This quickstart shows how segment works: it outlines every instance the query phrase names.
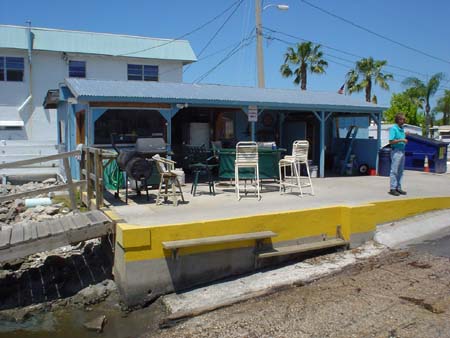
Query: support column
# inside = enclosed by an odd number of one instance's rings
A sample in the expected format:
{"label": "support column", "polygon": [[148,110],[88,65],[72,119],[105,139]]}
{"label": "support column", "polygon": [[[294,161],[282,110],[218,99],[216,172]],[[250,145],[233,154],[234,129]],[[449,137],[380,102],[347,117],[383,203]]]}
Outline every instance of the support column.
{"label": "support column", "polygon": [[101,108],[91,108],[89,105],[86,110],[85,117],[85,126],[86,124],[85,133],[85,144],[89,146],[93,146],[95,139],[95,122],[109,109]]}
{"label": "support column", "polygon": [[283,126],[286,116],[287,115],[283,112],[280,112],[279,115],[279,126],[278,124],[279,132],[279,142],[278,147],[282,147],[283,146],[282,141],[283,143]]}
{"label": "support column", "polygon": [[85,114],[86,122],[86,131],[85,140],[86,138],[85,144],[88,146],[92,146],[94,142],[94,129],[95,131],[94,125],[93,110],[89,105],[86,110],[86,116]]}
{"label": "support column", "polygon": [[172,146],[171,148],[172,142],[172,119],[180,109],[175,106],[172,106],[172,108],[167,110],[161,110],[159,111],[166,121],[167,127],[167,136],[166,145],[167,157],[171,159]]}
{"label": "support column", "polygon": [[[250,123],[250,137],[251,141],[255,141],[256,137],[255,136],[255,129],[256,125],[255,122],[247,122],[249,123]],[[247,121],[248,121],[248,106],[243,106],[245,107],[241,107],[242,111],[247,115]]]}
{"label": "support column", "polygon": [[322,112],[313,112],[317,119],[319,120],[320,124],[320,150],[319,171],[319,177],[323,178],[324,176],[325,154],[326,147],[325,146],[325,123],[328,118],[333,114],[329,112],[325,112],[321,111]]}
{"label": "support column", "polygon": [[371,113],[371,115],[372,119],[376,122],[377,126],[377,146],[376,165],[376,171],[378,175],[378,169],[379,155],[379,151],[381,148],[381,127],[382,113],[374,114],[376,113]]}

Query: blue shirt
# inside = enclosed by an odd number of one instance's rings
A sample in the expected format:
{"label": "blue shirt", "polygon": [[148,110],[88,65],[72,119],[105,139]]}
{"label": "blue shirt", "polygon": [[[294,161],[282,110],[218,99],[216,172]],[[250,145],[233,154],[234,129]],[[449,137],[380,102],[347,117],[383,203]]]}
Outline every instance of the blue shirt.
{"label": "blue shirt", "polygon": [[[400,139],[405,139],[406,137],[404,129],[399,126],[396,124],[390,128],[389,135],[389,141]],[[405,142],[398,142],[400,143],[391,144],[391,148],[397,150],[404,150],[405,148]]]}

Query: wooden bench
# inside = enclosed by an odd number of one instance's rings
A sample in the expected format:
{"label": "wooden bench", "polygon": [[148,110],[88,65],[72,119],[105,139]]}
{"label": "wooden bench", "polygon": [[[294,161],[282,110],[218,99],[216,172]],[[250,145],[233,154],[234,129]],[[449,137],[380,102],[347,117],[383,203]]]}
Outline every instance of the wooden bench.
{"label": "wooden bench", "polygon": [[178,249],[182,248],[220,244],[232,242],[251,240],[256,240],[258,248],[260,245],[261,241],[265,239],[270,238],[277,236],[277,234],[271,231],[260,231],[262,232],[257,232],[237,234],[218,236],[207,237],[191,239],[183,240],[170,241],[166,241],[162,242],[163,248],[167,250],[172,250],[172,256],[174,259],[177,257]]}
{"label": "wooden bench", "polygon": [[290,246],[275,248],[266,251],[262,251],[257,254],[257,257],[260,259],[280,256],[292,254],[312,251],[335,247],[344,247],[349,245],[349,242],[343,239],[339,238],[334,238],[336,239],[332,239],[314,242]]}

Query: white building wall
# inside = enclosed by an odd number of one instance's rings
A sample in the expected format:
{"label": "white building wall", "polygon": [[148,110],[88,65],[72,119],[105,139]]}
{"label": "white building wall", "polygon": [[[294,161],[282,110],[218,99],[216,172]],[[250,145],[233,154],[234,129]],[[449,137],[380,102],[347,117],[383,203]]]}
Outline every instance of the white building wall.
{"label": "white building wall", "polygon": [[[383,147],[389,144],[389,129],[395,124],[382,124],[381,127],[381,147]],[[412,134],[422,135],[422,131],[421,127],[405,124],[404,127],[405,132]],[[369,138],[377,139],[377,125],[372,125],[370,126],[369,127]]]}
{"label": "white building wall", "polygon": [[[119,57],[70,53],[66,55],[61,52],[32,51],[32,100],[19,113],[19,108],[30,94],[30,76],[27,50],[0,49],[0,56],[17,57],[24,57],[24,77],[23,82],[14,82],[0,81],[0,120],[18,121],[22,120],[25,128],[12,130],[0,129],[0,141],[5,140],[0,145],[5,150],[0,153],[0,163],[8,162],[49,153],[57,153],[57,122],[56,109],[44,109],[43,103],[48,90],[57,89],[68,75],[68,60],[75,60],[86,61],[86,75],[88,79],[109,80],[127,80],[127,63],[159,66],[159,82],[182,82],[183,68],[182,62],[178,61],[156,60],[137,58]],[[27,147],[26,155],[23,151],[24,140],[28,145],[36,145]]]}

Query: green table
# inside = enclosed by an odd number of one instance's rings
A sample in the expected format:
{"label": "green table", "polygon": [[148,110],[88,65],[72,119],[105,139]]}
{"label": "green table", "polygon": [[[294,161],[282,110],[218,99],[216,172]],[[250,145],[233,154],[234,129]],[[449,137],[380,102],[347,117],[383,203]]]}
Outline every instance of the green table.
{"label": "green table", "polygon": [[[286,151],[285,149],[258,149],[259,161],[259,173],[260,179],[279,179],[279,173],[278,164],[282,153]],[[234,149],[219,149],[219,178],[224,179],[234,179],[235,177],[234,164],[235,166],[236,150]],[[250,179],[254,178],[254,169],[240,169],[239,174],[240,178],[245,179]]]}

